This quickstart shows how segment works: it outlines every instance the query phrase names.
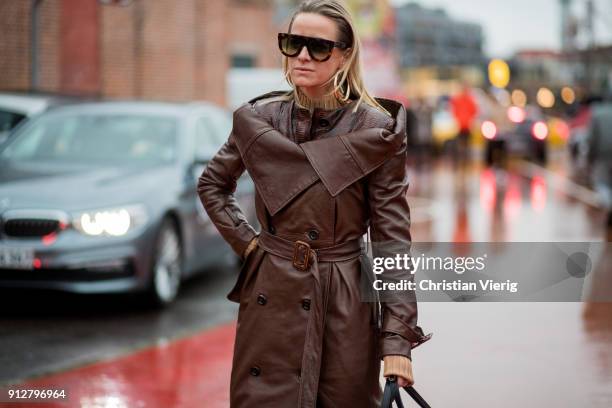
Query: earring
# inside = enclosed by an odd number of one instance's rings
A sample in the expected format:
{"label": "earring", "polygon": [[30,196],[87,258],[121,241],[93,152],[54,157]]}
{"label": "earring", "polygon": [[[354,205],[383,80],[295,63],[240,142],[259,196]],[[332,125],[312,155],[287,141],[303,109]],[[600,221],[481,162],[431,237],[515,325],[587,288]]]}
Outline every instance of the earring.
{"label": "earring", "polygon": [[334,88],[334,94],[336,98],[342,102],[345,102],[349,100],[350,94],[350,86],[347,81],[346,87],[347,87],[345,95],[343,97],[341,90],[342,86],[338,86],[338,76],[341,72],[339,70],[334,76],[334,80],[333,84]]}

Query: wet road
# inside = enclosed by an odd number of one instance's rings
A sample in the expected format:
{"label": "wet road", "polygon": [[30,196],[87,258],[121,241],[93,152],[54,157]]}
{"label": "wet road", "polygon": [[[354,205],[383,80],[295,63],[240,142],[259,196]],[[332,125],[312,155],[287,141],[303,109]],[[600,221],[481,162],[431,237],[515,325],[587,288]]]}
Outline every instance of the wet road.
{"label": "wet road", "polygon": [[224,296],[230,289],[236,277],[236,270],[227,266],[222,266],[186,283],[178,300],[164,311],[150,310],[138,303],[138,299],[130,296],[91,296],[71,295],[49,292],[1,292],[0,307],[0,384],[13,383],[17,381],[124,355],[155,345],[163,346],[174,339],[181,338],[233,320],[237,309],[232,302],[227,301]]}
{"label": "wet road", "polygon": [[[236,306],[224,298],[236,276],[230,268],[221,268],[188,284],[177,303],[161,313],[139,309],[129,297],[95,297],[89,298],[21,293],[2,295],[0,325],[0,383],[60,384],[70,389],[73,397],[67,405],[44,404],[35,406],[114,407],[221,407],[226,406]],[[444,303],[420,302],[419,322],[426,332],[434,332],[433,339],[413,352],[415,387],[433,407],[548,407],[612,407],[612,310],[601,305],[587,306],[583,303]],[[461,172],[441,160],[421,170],[411,170],[410,198],[413,241],[467,242],[472,241],[592,241],[609,240],[603,227],[604,216],[591,192],[567,180],[562,159],[558,158],[545,169],[524,162],[514,162],[509,170],[480,168],[476,163]],[[610,282],[609,265],[599,269],[599,282]]]}
{"label": "wet road", "polygon": [[[476,303],[420,302],[419,319],[425,329],[435,333],[431,341],[414,352],[415,387],[433,406],[490,407],[612,407],[612,304],[577,302],[528,302]],[[593,193],[569,180],[565,171],[566,166],[561,155],[547,169],[525,162],[512,162],[508,169],[486,169],[474,164],[460,172],[449,163],[437,162],[432,166],[414,172],[410,194],[413,214],[413,241],[488,242],[492,241],[549,242],[589,242],[611,240],[610,233],[604,229],[605,215],[597,205],[597,199]],[[599,275],[593,282],[612,282],[612,266],[609,262],[596,270]]]}

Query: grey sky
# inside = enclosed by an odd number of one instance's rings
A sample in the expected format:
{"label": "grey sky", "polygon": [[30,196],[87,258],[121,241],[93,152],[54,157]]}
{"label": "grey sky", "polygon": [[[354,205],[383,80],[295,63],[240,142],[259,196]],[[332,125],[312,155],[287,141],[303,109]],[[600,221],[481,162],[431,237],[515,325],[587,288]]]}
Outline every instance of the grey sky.
{"label": "grey sky", "polygon": [[[481,24],[485,35],[485,52],[490,56],[508,57],[518,49],[535,48],[560,49],[560,9],[558,0],[420,0],[416,2],[427,8],[439,7],[445,9],[450,16],[456,19],[474,22]],[[596,37],[599,43],[612,43],[612,0],[595,0],[596,7],[599,11],[595,23],[595,29]],[[574,0],[573,9],[577,17],[583,17],[585,0]],[[390,0],[391,4],[400,5],[411,0]]]}

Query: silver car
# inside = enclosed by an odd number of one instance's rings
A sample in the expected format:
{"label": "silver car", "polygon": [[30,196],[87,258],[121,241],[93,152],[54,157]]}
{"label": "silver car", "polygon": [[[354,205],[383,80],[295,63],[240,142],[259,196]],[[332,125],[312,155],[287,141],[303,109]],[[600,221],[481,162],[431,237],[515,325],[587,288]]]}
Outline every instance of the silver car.
{"label": "silver car", "polygon": [[[9,141],[0,148],[0,287],[23,288],[48,288],[80,293],[141,292],[158,306],[168,304],[176,297],[182,281],[232,253],[204,211],[196,191],[197,180],[205,164],[227,139],[231,130],[231,116],[224,110],[207,103],[171,104],[148,102],[102,102],[60,107],[40,115],[18,128]],[[246,173],[238,182],[236,197],[252,224],[257,226],[253,201],[254,186]]]}

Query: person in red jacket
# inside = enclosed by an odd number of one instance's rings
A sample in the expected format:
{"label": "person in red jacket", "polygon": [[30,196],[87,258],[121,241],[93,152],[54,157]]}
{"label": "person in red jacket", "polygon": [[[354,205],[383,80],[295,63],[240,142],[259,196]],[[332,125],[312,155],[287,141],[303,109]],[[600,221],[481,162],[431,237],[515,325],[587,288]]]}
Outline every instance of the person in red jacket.
{"label": "person in red jacket", "polygon": [[478,112],[478,107],[473,97],[470,92],[468,84],[464,84],[461,92],[454,96],[451,100],[451,107],[453,115],[459,128],[456,143],[457,148],[456,159],[461,163],[466,163],[468,156],[468,145],[471,126]]}

